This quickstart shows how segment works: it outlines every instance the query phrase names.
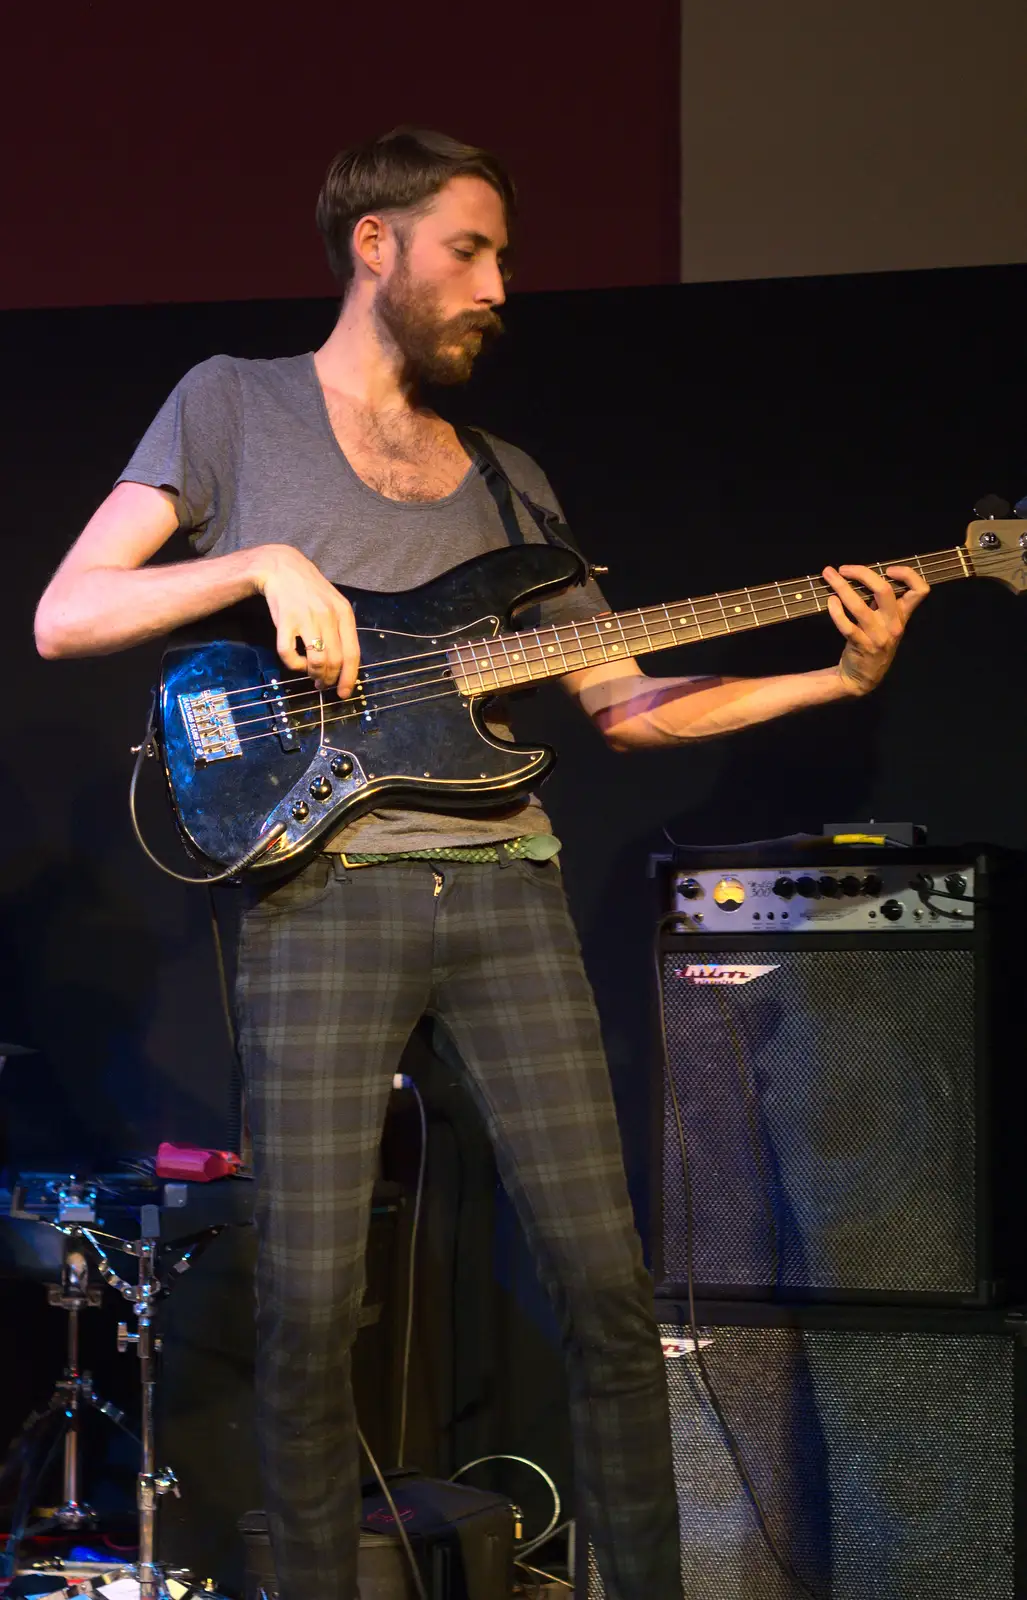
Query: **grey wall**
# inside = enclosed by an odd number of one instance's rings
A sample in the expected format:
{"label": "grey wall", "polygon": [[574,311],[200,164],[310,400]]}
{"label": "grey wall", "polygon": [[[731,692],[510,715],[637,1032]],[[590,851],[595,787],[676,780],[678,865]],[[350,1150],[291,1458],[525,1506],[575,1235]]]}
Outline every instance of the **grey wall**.
{"label": "grey wall", "polygon": [[1027,7],[1022,0],[729,0],[682,0],[682,279],[695,281],[1027,262]]}

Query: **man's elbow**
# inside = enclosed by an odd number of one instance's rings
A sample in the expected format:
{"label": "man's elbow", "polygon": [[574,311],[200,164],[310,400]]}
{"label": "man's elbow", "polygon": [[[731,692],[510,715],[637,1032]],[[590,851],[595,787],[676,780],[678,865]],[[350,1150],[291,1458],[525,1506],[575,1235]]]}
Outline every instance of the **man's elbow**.
{"label": "man's elbow", "polygon": [[42,597],[37,607],[34,620],[34,639],[37,652],[43,659],[52,660],[65,658],[76,654],[73,637],[59,606],[48,591]]}
{"label": "man's elbow", "polygon": [[609,749],[618,754],[625,754],[640,749],[651,747],[662,742],[656,731],[651,724],[651,719],[645,714],[626,717],[615,706],[602,708],[593,714],[592,719]]}
{"label": "man's elbow", "polygon": [[63,653],[61,646],[61,635],[48,608],[42,600],[36,610],[34,621],[34,640],[37,653],[43,658],[48,660],[59,659]]}

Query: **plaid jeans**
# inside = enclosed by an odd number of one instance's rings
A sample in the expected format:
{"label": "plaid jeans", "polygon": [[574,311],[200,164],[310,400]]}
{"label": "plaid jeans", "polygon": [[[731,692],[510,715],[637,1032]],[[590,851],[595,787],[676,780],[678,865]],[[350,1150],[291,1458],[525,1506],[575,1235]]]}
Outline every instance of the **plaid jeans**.
{"label": "plaid jeans", "polygon": [[364,1289],[364,1254],[378,1147],[394,1072],[411,1031],[426,1013],[445,1029],[462,1062],[496,1154],[497,1163],[557,1315],[569,1380],[578,1509],[593,1543],[608,1600],[681,1600],[679,1538],[663,1357],[625,1180],[618,1129],[595,1008],[556,864],[517,860],[494,864],[399,862],[347,870],[338,858],[318,854],[291,879],[252,896],[242,915],[235,996],[258,1187],[257,1398],[267,1508],[282,1600],[356,1600],[360,1467],[349,1365]]}

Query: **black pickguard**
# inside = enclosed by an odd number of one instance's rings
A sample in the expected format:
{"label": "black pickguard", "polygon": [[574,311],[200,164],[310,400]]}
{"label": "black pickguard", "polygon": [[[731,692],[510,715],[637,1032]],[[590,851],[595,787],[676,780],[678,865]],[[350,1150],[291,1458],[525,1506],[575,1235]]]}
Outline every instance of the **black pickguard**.
{"label": "black pickguard", "polygon": [[[393,594],[347,589],[360,632],[362,665],[358,685],[365,713],[317,691],[282,665],[276,653],[273,627],[263,599],[243,603],[210,619],[210,637],[199,627],[177,636],[164,655],[156,726],[175,818],[190,848],[206,862],[228,867],[251,851],[276,818],[288,822],[284,837],[258,864],[262,867],[294,859],[330,831],[373,806],[398,805],[463,813],[514,801],[545,776],[555,759],[553,751],[500,740],[483,724],[487,695],[460,696],[445,673],[444,647],[509,630],[513,612],[584,577],[584,563],[571,551],[551,546],[527,545],[496,550],[459,566],[417,589]],[[181,698],[223,692],[231,718],[216,717],[208,736],[216,743],[230,727],[238,753],[199,761]],[[197,717],[210,702],[187,701]]]}

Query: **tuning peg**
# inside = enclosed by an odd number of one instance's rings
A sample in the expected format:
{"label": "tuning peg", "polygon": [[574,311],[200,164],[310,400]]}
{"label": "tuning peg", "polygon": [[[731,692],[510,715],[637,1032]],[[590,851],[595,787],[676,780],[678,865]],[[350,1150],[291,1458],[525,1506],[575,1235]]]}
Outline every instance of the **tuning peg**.
{"label": "tuning peg", "polygon": [[1016,503],[1014,508],[1015,516],[1022,518],[1027,518],[1027,494]]}
{"label": "tuning peg", "polygon": [[1010,506],[1008,502],[998,495],[990,493],[983,496],[975,503],[974,510],[976,517],[984,519],[997,519],[1007,518],[1010,513]]}

